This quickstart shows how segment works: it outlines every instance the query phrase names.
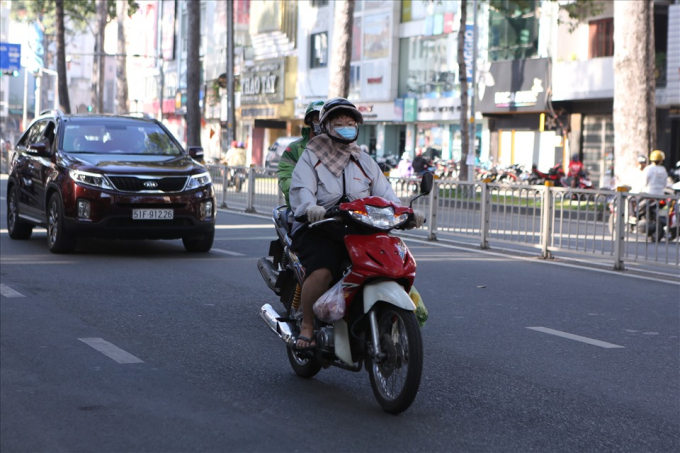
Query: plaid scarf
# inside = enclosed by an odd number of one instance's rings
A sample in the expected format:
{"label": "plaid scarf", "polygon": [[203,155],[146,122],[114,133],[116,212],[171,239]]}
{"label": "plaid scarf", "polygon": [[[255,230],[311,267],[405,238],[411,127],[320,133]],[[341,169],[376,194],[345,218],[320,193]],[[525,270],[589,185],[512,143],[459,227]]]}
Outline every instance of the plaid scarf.
{"label": "plaid scarf", "polygon": [[343,171],[348,164],[351,156],[359,160],[362,150],[354,143],[348,144],[336,143],[325,134],[314,136],[308,143],[306,148],[311,151],[330,172],[336,177],[340,177]]}

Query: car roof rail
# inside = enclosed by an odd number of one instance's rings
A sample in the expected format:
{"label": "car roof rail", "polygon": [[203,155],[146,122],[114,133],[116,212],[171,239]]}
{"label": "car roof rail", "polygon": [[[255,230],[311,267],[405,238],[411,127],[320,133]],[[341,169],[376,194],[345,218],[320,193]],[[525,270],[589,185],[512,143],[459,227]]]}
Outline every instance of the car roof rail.
{"label": "car roof rail", "polygon": [[64,116],[64,112],[58,109],[48,109],[40,112],[40,116],[50,114],[54,114],[59,117]]}
{"label": "car roof rail", "polygon": [[134,117],[146,119],[155,119],[155,118],[151,113],[143,112],[127,112],[125,113],[120,113],[120,115]]}

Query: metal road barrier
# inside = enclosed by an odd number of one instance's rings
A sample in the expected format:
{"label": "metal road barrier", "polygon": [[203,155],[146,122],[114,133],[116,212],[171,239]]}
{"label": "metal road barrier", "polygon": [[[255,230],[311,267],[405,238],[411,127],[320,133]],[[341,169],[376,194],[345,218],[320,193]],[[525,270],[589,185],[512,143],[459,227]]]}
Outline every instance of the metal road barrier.
{"label": "metal road barrier", "polygon": [[[615,191],[475,182],[436,180],[434,189],[430,194],[415,201],[413,207],[422,210],[427,216],[426,228],[429,240],[437,240],[437,233],[468,238],[475,238],[481,248],[490,248],[489,241],[525,245],[539,249],[541,258],[550,258],[558,251],[566,251],[584,256],[599,256],[611,261],[615,269],[624,269],[624,262],[652,263],[680,267],[680,217],[676,209],[673,220],[668,216],[673,204],[680,204],[680,197],[676,195],[656,196]],[[229,167],[212,164],[209,168],[220,207],[242,211],[268,214],[275,207],[286,203],[279,188],[275,171],[257,167]],[[398,197],[406,204],[419,192],[420,179],[416,178],[388,178]]]}

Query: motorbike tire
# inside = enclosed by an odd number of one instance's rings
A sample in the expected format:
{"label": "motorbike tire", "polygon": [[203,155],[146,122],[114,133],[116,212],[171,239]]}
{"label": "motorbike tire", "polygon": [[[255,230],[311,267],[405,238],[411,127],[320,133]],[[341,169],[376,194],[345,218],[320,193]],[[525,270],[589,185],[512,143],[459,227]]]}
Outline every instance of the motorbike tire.
{"label": "motorbike tire", "polygon": [[[379,304],[372,308],[376,313],[377,317],[381,351],[386,354],[386,358],[380,362],[376,361],[371,357],[367,358],[366,364],[374,396],[384,411],[394,414],[398,414],[408,409],[416,397],[421,380],[423,363],[423,350],[421,333],[414,313],[388,304]],[[367,336],[371,338],[370,331]]]}
{"label": "motorbike tire", "polygon": [[[288,358],[291,366],[297,375],[303,378],[311,378],[318,374],[322,367],[318,360],[313,358],[303,357],[302,354],[288,347],[287,350]],[[290,303],[285,305],[289,306],[288,313],[288,317],[291,319],[296,319],[296,315],[303,309],[296,310]],[[299,324],[296,328],[296,337],[299,333]]]}

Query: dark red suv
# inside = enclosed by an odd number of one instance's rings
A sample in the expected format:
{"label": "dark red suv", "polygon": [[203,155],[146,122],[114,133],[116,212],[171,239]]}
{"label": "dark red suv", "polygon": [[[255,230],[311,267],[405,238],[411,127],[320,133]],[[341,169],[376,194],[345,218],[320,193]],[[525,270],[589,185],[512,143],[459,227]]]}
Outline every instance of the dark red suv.
{"label": "dark red suv", "polygon": [[187,153],[161,123],[156,120],[122,116],[88,115],[63,115],[56,111],[51,111],[35,120],[21,138],[11,154],[7,192],[7,222],[9,236],[13,239],[29,239],[35,226],[46,227],[48,248],[55,253],[66,253],[72,251],[80,237],[128,239],[181,239],[188,252],[208,252],[213,245],[216,211],[214,191],[208,170],[198,162],[202,159],[202,148],[190,148]]}

